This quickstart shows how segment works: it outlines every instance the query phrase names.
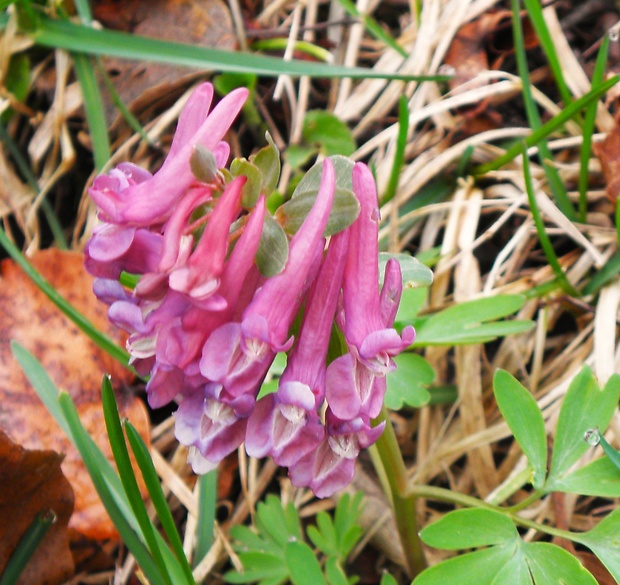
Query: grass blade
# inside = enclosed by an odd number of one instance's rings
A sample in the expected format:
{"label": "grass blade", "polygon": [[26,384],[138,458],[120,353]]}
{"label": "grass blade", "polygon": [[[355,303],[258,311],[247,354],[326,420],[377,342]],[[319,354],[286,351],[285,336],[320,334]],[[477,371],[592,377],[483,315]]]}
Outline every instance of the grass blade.
{"label": "grass blade", "polygon": [[409,115],[407,97],[403,95],[399,100],[398,133],[396,146],[393,163],[388,183],[382,199],[382,204],[388,202],[395,196],[398,186],[399,179],[404,160],[409,124]]}
{"label": "grass blade", "polygon": [[75,72],[81,87],[86,117],[89,129],[95,165],[99,171],[103,168],[111,156],[110,146],[102,99],[94,72],[92,60],[89,56],[76,52],[72,52]]}
{"label": "grass blade", "polygon": [[100,452],[81,423],[71,397],[65,393],[61,393],[58,399],[60,407],[71,430],[77,448],[80,453],[95,487],[108,514],[121,535],[125,544],[134,556],[151,584],[164,584],[169,582],[161,573],[146,547],[118,505],[105,480],[99,467],[96,463],[97,458],[94,454],[94,449]]}
{"label": "grass blade", "polygon": [[546,56],[553,75],[562,99],[566,105],[573,101],[573,97],[565,80],[561,64],[560,64],[554,44],[544,18],[541,5],[539,0],[523,0],[525,6],[530,20],[535,30],[542,48]]}
{"label": "grass blade", "polygon": [[98,346],[121,364],[135,373],[133,369],[128,365],[129,354],[107,336],[99,331],[87,318],[78,311],[56,291],[52,285],[42,276],[11,241],[0,227],[0,244],[33,282],[55,305],[63,313]]}
{"label": "grass blade", "polygon": [[0,585],[13,585],[17,582],[31,558],[52,525],[56,521],[56,517],[53,511],[49,510],[38,514],[34,519],[22,536],[8,561],[0,578]]}
{"label": "grass blade", "polygon": [[395,73],[384,73],[361,67],[347,67],[321,63],[314,63],[296,60],[286,61],[273,57],[207,48],[181,43],[168,42],[117,31],[94,29],[69,22],[54,20],[41,16],[38,22],[38,28],[29,34],[38,45],[97,55],[175,64],[173,65],[240,73],[251,73],[265,76],[274,77],[284,74],[296,77],[303,76],[333,78],[343,77],[393,79],[407,81],[446,81],[450,76],[442,75],[421,76]]}
{"label": "grass blade", "polygon": [[567,106],[558,114],[537,129],[533,130],[532,134],[527,137],[522,141],[509,148],[504,154],[489,162],[478,166],[471,170],[473,175],[482,175],[491,171],[497,170],[513,160],[522,153],[522,144],[525,143],[526,147],[530,148],[536,145],[575,116],[578,112],[584,109],[593,102],[596,101],[610,89],[620,81],[620,76],[616,75],[584,95]]}
{"label": "grass blade", "polygon": [[155,537],[155,529],[149,518],[133,469],[127,448],[118,412],[118,407],[110,381],[109,377],[105,376],[102,385],[102,400],[105,422],[109,440],[122,484],[129,503],[135,515],[154,561],[168,585],[172,585],[166,570],[165,563],[158,542]]}
{"label": "grass blade", "polygon": [[[512,0],[513,18],[513,34],[517,69],[522,82],[522,91],[524,104],[529,125],[535,131],[541,128],[542,124],[537,105],[532,93],[523,33],[519,11],[519,0]],[[539,142],[538,156],[545,172],[551,190],[559,208],[565,216],[572,220],[576,219],[575,212],[564,185],[557,170],[553,165],[553,157],[544,139]]]}
{"label": "grass blade", "polygon": [[524,176],[527,194],[531,212],[537,231],[541,246],[550,265],[560,285],[566,293],[572,296],[580,296],[579,292],[574,288],[568,280],[559,262],[545,228],[544,222],[538,207],[534,190],[529,161],[526,148],[523,144],[522,148]]}
{"label": "grass blade", "polygon": [[146,485],[154,507],[174,553],[188,584],[194,585],[194,581],[191,568],[184,553],[183,546],[177,530],[153,463],[147,447],[137,431],[130,422],[126,420],[125,425],[127,437]]}
{"label": "grass blade", "polygon": [[[583,128],[583,139],[580,154],[580,171],[578,183],[579,201],[579,221],[585,222],[587,214],[587,197],[589,174],[589,162],[591,153],[592,137],[594,130],[598,105],[598,101],[594,101],[586,109]],[[601,84],[603,80],[606,66],[609,48],[609,37],[605,35],[598,53],[592,77],[591,87],[595,87]]]}
{"label": "grass blade", "polygon": [[196,567],[209,551],[213,541],[213,535],[217,497],[217,471],[216,469],[198,478],[199,487],[198,506],[198,521],[197,523],[200,528],[197,532],[197,540],[195,548],[194,563]]}

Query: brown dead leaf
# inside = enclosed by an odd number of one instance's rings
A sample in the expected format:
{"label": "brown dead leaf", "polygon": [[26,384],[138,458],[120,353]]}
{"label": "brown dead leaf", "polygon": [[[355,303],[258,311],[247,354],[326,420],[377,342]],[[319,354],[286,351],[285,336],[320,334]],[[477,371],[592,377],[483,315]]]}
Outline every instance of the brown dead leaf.
{"label": "brown dead leaf", "polygon": [[18,585],[54,585],[63,583],[73,575],[74,567],[69,545],[67,525],[73,509],[74,495],[70,484],[61,471],[62,456],[53,451],[27,450],[12,442],[4,432],[0,431],[0,532],[0,574],[2,574],[6,565],[23,535],[38,514],[52,511],[56,519],[35,551],[18,581]]}
{"label": "brown dead leaf", "polygon": [[[233,50],[237,44],[231,17],[225,2],[221,0],[119,0],[101,0],[93,4],[94,16],[107,27],[157,39],[228,50]],[[105,65],[123,102],[136,113],[155,103],[198,74],[196,70],[158,63],[138,62],[116,59],[104,59]],[[113,103],[109,102],[105,106],[107,119],[110,124],[119,114]]]}
{"label": "brown dead leaf", "polygon": [[[454,90],[464,83],[473,79],[480,73],[487,70],[499,68],[506,54],[515,51],[511,42],[506,44],[506,36],[512,39],[510,28],[512,17],[512,12],[508,10],[498,10],[484,13],[477,19],[467,23],[458,30],[445,56],[445,64],[453,66],[456,75],[449,81],[450,88]],[[525,20],[524,25],[525,45],[527,49],[535,46],[538,42],[529,22]]]}
{"label": "brown dead leaf", "polygon": [[620,192],[620,125],[618,119],[616,119],[614,127],[601,142],[595,142],[593,145],[593,152],[600,160],[603,172],[605,178],[607,195],[612,201],[616,201]]}
{"label": "brown dead leaf", "polygon": [[[121,416],[130,419],[146,441],[149,436],[148,416],[143,403],[128,393],[118,390],[131,381],[131,374],[96,346],[46,298],[11,260],[1,262],[0,299],[0,426],[15,442],[29,449],[50,449],[66,455],[61,467],[75,490],[76,504],[69,526],[87,538],[102,539],[114,537],[116,532],[99,499],[79,455],[41,403],[10,352],[9,343],[14,339],[34,354],[60,389],[67,391],[75,402],[86,429],[111,461],[112,457],[106,433],[100,397],[101,381],[104,373],[109,373],[116,390]],[[80,253],[45,250],[33,257],[32,263],[56,289],[101,330],[122,343],[118,332],[108,323],[105,306],[97,301],[91,290],[92,279],[83,268],[83,259]]]}

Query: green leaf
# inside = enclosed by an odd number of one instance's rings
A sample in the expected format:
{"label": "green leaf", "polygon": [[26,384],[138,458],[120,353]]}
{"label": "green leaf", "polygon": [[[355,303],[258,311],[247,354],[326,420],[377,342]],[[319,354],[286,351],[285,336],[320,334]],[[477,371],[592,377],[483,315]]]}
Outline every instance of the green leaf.
{"label": "green leaf", "polygon": [[[355,220],[359,212],[359,203],[352,191],[337,188],[334,194],[334,198],[324,235],[331,236],[349,227]],[[315,203],[317,192],[306,191],[296,196],[278,208],[276,215],[277,219],[287,233],[292,234],[297,232]]]}
{"label": "green leaf", "polygon": [[268,145],[259,150],[255,155],[250,156],[250,162],[254,164],[261,172],[263,181],[262,188],[262,193],[269,195],[277,186],[280,176],[281,167],[279,151],[270,134],[266,132],[266,138]]}
{"label": "green leaf", "polygon": [[415,408],[419,408],[430,402],[430,394],[426,388],[435,380],[435,373],[432,367],[422,356],[408,352],[404,352],[394,358],[397,366],[396,370],[387,374],[387,390],[384,401],[387,408],[394,410],[401,410],[405,405]]}
{"label": "green leaf", "polygon": [[[170,544],[175,556],[179,570],[183,572],[187,585],[195,585],[191,569],[183,548],[183,544],[176,527],[174,519],[164,493],[152,459],[147,446],[138,432],[129,421],[125,421],[126,434],[136,461],[139,467],[153,506]],[[180,581],[176,580],[175,584]]]}
{"label": "green leaf", "polygon": [[424,528],[420,533],[420,537],[424,543],[435,548],[455,550],[492,545],[505,544],[514,541],[518,534],[514,524],[507,516],[499,512],[477,508],[458,510],[450,512],[434,523]]}
{"label": "green leaf", "polygon": [[288,259],[289,248],[288,239],[279,223],[270,215],[266,213],[259,245],[256,256],[256,263],[261,274],[266,277],[270,277],[280,273],[284,268]]}
{"label": "green leaf", "polygon": [[330,516],[323,511],[316,515],[317,526],[308,526],[307,531],[307,535],[315,546],[327,555],[338,555],[338,549],[337,535]]}
{"label": "green leaf", "polygon": [[109,377],[104,376],[102,386],[102,402],[106,429],[114,458],[125,493],[146,540],[150,553],[164,578],[166,583],[171,583],[165,564],[162,551],[155,536],[155,528],[148,515],[131,462],[120,420],[116,401]]}
{"label": "green leaf", "polygon": [[488,342],[500,336],[521,332],[530,329],[534,324],[530,321],[505,321],[486,323],[513,314],[523,306],[525,299],[522,295],[499,295],[457,304],[427,318],[414,321],[417,336],[412,346],[419,347],[434,345],[455,345]]}
{"label": "green leaf", "polygon": [[566,475],[572,465],[585,453],[589,446],[583,439],[585,431],[596,427],[602,430],[606,429],[617,406],[620,395],[620,376],[616,375],[611,376],[602,391],[589,366],[585,366],[573,380],[565,396],[560,412],[556,429],[550,473],[545,488],[548,492],[555,490],[554,482]]}
{"label": "green leaf", "polygon": [[[529,148],[538,144],[544,139],[556,130],[563,126],[566,122],[572,119],[583,109],[593,102],[597,100],[620,81],[620,76],[614,76],[598,86],[594,88],[564,108],[561,112],[533,131],[524,141],[526,146]],[[502,155],[492,161],[478,166],[472,169],[472,175],[482,175],[491,171],[496,170],[507,164],[521,154],[522,149],[521,142],[511,147]]]}
{"label": "green leaf", "polygon": [[286,545],[285,552],[285,557],[291,580],[294,585],[327,585],[322,573],[321,568],[311,548],[303,542],[290,542]]}
{"label": "green leaf", "polygon": [[599,440],[601,446],[604,452],[610,461],[616,468],[616,469],[620,470],[620,453],[610,445],[603,435],[600,435]]}
{"label": "green leaf", "polygon": [[291,167],[297,169],[305,165],[310,162],[311,158],[315,157],[318,153],[317,147],[305,145],[290,144],[284,152],[284,157]]}
{"label": "green leaf", "polygon": [[259,503],[257,508],[256,525],[260,533],[269,537],[282,548],[293,538],[301,540],[302,536],[296,509],[291,502],[284,509],[281,502],[276,496],[269,494],[264,502]]}
{"label": "green leaf", "polygon": [[580,543],[586,546],[595,553],[615,579],[620,583],[620,509],[617,509],[600,522],[594,529],[582,534],[575,535],[575,540]]}
{"label": "green leaf", "polygon": [[398,583],[394,577],[388,573],[384,572],[381,579],[380,585],[398,585]]}
{"label": "green leaf", "polygon": [[23,101],[27,96],[30,83],[31,65],[30,59],[28,55],[24,53],[12,54],[10,58],[7,70],[4,79],[4,86],[13,96],[18,101]]}
{"label": "green leaf", "polygon": [[310,144],[317,145],[321,153],[326,156],[339,155],[350,156],[356,149],[356,143],[347,125],[332,113],[322,110],[313,110],[306,113],[302,132],[304,140]]}
{"label": "green leaf", "polygon": [[522,546],[527,566],[536,585],[597,585],[597,580],[581,564],[578,559],[567,551],[551,543],[539,542],[525,543]]}
{"label": "green leaf", "polygon": [[244,73],[273,77],[282,75],[336,78],[343,77],[412,80],[446,80],[450,78],[444,75],[423,76],[393,73],[383,73],[370,68],[346,67],[331,64],[294,60],[286,61],[279,58],[247,53],[219,50],[189,44],[169,42],[122,32],[107,30],[98,30],[88,26],[82,26],[66,21],[60,21],[41,16],[38,21],[38,29],[31,34],[34,41],[40,45],[80,52],[142,61],[168,63],[178,66],[197,68],[201,70],[212,69],[223,72]]}
{"label": "green leaf", "polygon": [[509,563],[514,553],[514,546],[510,544],[485,549],[452,558],[425,570],[413,581],[412,585],[509,585],[505,583],[496,583],[495,578],[504,566]]}
{"label": "green leaf", "polygon": [[493,385],[494,392],[498,407],[533,469],[533,484],[536,489],[540,489],[544,485],[547,467],[547,440],[544,419],[537,403],[527,389],[522,385],[510,374],[503,370],[498,370],[494,376]]}
{"label": "green leaf", "polygon": [[606,457],[602,457],[593,461],[586,465],[563,477],[554,480],[553,485],[553,490],[563,492],[572,493],[589,496],[607,497],[612,498],[620,497],[620,472],[611,460]]}
{"label": "green leaf", "polygon": [[250,551],[238,554],[243,566],[243,572],[229,571],[224,576],[224,580],[229,583],[252,583],[259,582],[264,584],[271,583],[275,585],[284,583],[288,581],[289,574],[288,569],[283,559],[277,556],[266,553]]}
{"label": "green leaf", "polygon": [[325,563],[325,572],[329,585],[349,585],[349,582],[345,573],[342,567],[337,558],[333,557],[329,557]]}
{"label": "green leaf", "polygon": [[401,268],[403,284],[404,289],[430,286],[433,281],[433,273],[428,267],[409,254],[403,253],[394,254],[385,252],[379,252],[379,276],[381,286],[384,280],[385,267],[389,258],[394,258],[398,260]]}
{"label": "green leaf", "polygon": [[245,176],[247,180],[242,189],[242,206],[247,209],[252,208],[255,206],[261,194],[261,189],[263,181],[263,177],[260,169],[254,163],[242,158],[235,158],[230,165],[230,171],[233,177]]}
{"label": "green leaf", "polygon": [[[352,172],[354,164],[348,157],[338,155],[330,157],[334,167],[336,188],[335,196],[325,232],[326,236],[335,234],[352,224],[359,212],[359,203],[352,191]],[[290,200],[279,208],[276,213],[278,220],[288,233],[295,233],[311,209],[317,197],[322,175],[322,163],[316,163],[302,178],[295,189]]]}
{"label": "green leaf", "polygon": [[340,559],[344,561],[361,537],[364,532],[358,522],[361,514],[364,497],[363,492],[358,492],[352,497],[346,493],[341,497],[337,504],[334,519],[334,525],[336,532],[339,549]]}
{"label": "green leaf", "polygon": [[397,322],[405,324],[410,323],[414,320],[424,305],[428,295],[428,289],[423,287],[419,288],[406,288],[403,290],[399,307],[396,318]]}
{"label": "green leaf", "polygon": [[[57,518],[53,510],[44,510],[37,514],[19,540],[16,546],[10,554],[0,577],[0,585],[13,585],[19,581],[21,575],[39,546],[51,527],[56,522]],[[5,555],[6,560],[6,550]]]}

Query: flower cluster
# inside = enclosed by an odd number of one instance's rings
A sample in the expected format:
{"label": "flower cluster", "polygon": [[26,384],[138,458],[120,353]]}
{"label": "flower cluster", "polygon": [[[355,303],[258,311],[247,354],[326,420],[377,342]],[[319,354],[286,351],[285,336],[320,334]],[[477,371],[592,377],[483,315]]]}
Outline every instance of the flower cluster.
{"label": "flower cluster", "polygon": [[[395,367],[392,357],[412,343],[415,331],[409,326],[400,335],[392,327],[400,299],[402,280],[398,261],[388,260],[383,287],[379,289],[377,235],[379,215],[374,180],[365,164],[352,165],[352,190],[359,203],[359,215],[329,238],[324,237],[337,191],[334,164],[326,158],[314,202],[288,243],[288,256],[281,271],[265,277],[255,261],[267,223],[276,223],[266,208],[265,192],[246,205],[243,194],[247,179],[242,173],[235,178],[225,169],[230,149],[223,139],[248,96],[244,88],[233,91],[210,111],[214,88],[205,82],[194,91],[182,113],[168,157],[155,175],[127,163],[96,179],[89,192],[98,207],[100,220],[86,249],[86,268],[96,277],[94,291],[109,306],[109,319],[129,333],[127,345],[137,371],[150,377],[146,389],[150,405],[158,408],[174,400],[179,406],[175,416],[175,437],[190,448],[189,460],[197,474],[207,472],[245,441],[246,452],[255,457],[269,456],[288,469],[293,485],[310,487],[320,498],[332,494],[352,480],[357,454],[376,440],[384,428],[371,423],[380,411],[386,387],[386,374]],[[288,360],[276,392],[256,398],[277,352],[288,352]],[[346,351],[327,364],[331,336],[344,336]],[[131,276],[137,277],[134,287],[126,286]],[[197,172],[196,159],[203,163]]]}

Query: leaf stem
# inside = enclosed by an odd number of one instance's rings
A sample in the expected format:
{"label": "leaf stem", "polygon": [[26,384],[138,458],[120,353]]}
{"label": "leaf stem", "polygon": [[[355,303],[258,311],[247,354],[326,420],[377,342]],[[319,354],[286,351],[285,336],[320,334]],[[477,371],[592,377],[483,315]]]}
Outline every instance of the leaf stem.
{"label": "leaf stem", "polygon": [[374,424],[385,422],[385,429],[375,445],[385,472],[388,484],[398,531],[409,574],[413,578],[424,570],[427,565],[422,546],[418,533],[416,509],[417,495],[408,490],[408,481],[407,472],[391,421],[386,408],[384,406],[379,416],[375,419]]}
{"label": "leaf stem", "polygon": [[489,510],[504,514],[517,524],[552,536],[567,539],[573,542],[579,542],[580,533],[575,533],[559,529],[524,518],[518,515],[514,509],[497,506],[471,496],[440,487],[425,485],[410,485],[406,493],[415,498],[422,498],[454,504],[470,508],[477,508]]}

